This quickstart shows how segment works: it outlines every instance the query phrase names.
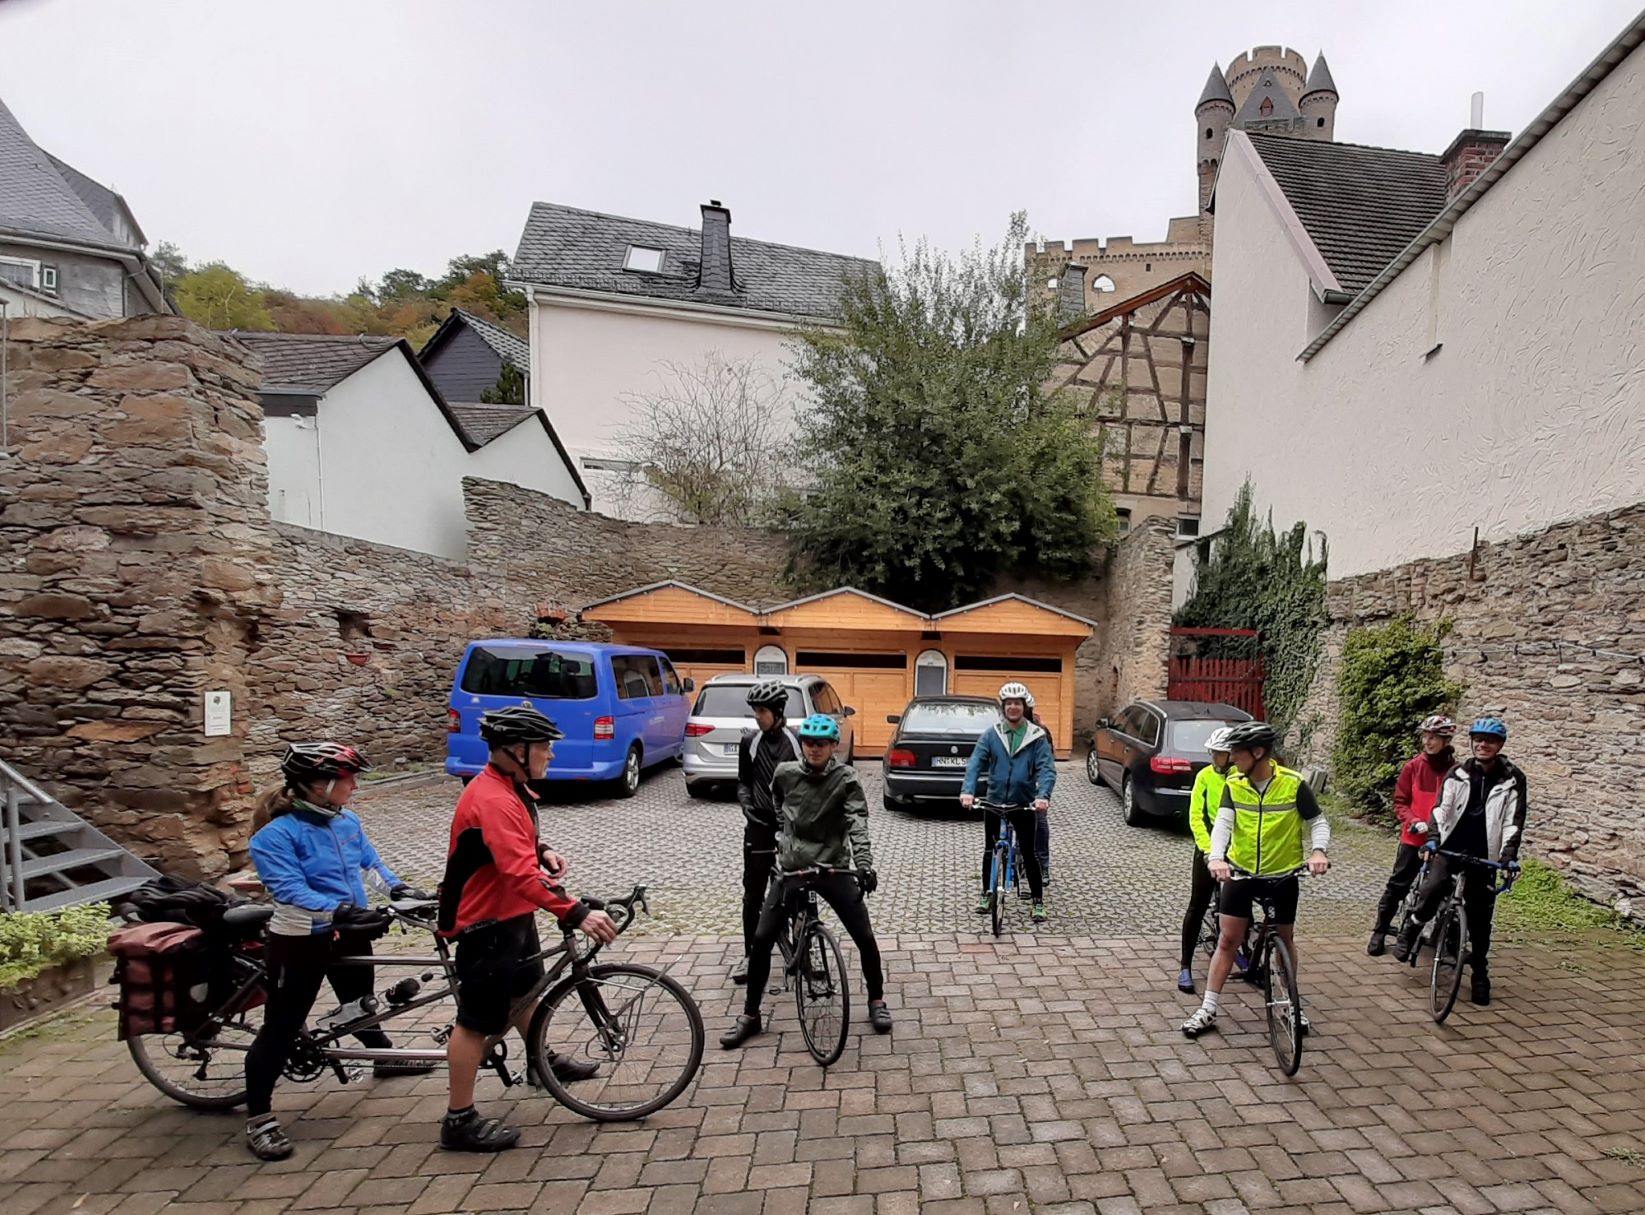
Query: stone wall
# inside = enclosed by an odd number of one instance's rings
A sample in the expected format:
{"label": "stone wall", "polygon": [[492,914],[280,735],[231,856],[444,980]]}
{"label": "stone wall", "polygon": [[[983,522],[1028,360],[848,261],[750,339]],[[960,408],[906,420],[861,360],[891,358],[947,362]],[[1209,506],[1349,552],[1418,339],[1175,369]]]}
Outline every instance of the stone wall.
{"label": "stone wall", "polygon": [[1303,761],[1328,763],[1338,727],[1336,684],[1346,631],[1409,613],[1424,621],[1453,623],[1446,641],[1447,673],[1466,687],[1457,715],[1465,722],[1486,713],[1503,716],[1512,731],[1506,754],[1525,769],[1530,786],[1529,848],[1558,866],[1589,896],[1638,915],[1645,886],[1645,821],[1634,798],[1645,773],[1645,736],[1638,727],[1645,701],[1645,504],[1641,504],[1462,553],[1332,582],[1327,593],[1331,622],[1321,669],[1298,720],[1305,730]]}
{"label": "stone wall", "polygon": [[[1134,699],[1163,697],[1166,693],[1169,662],[1175,521],[1155,516],[1136,526],[1112,548],[1107,560],[1095,618],[1101,622],[1094,652],[1089,658],[1095,684],[1096,717],[1110,715]],[[1081,649],[1082,683],[1088,659],[1089,644]]]}
{"label": "stone wall", "polygon": [[[0,468],[0,755],[107,830],[165,866],[218,874],[228,868],[249,792],[240,763],[246,719],[245,656],[255,616],[270,600],[259,377],[220,339],[178,318],[149,317],[89,324],[38,320],[13,321],[9,336],[9,444]],[[226,688],[236,708],[234,736],[203,736],[203,691]]]}
{"label": "stone wall", "polygon": [[509,583],[527,588],[539,600],[556,600],[576,608],[656,581],[677,580],[758,608],[784,602],[798,595],[784,576],[788,553],[782,537],[764,530],[630,522],[578,510],[561,501],[511,485],[469,477],[464,483],[469,529],[469,560],[474,569],[488,571]]}

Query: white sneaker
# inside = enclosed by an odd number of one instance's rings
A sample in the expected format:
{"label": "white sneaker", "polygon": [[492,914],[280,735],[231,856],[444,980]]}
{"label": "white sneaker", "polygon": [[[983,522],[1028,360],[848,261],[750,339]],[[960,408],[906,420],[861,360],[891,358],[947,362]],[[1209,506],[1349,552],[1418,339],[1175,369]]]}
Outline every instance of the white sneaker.
{"label": "white sneaker", "polygon": [[1202,1006],[1192,1013],[1180,1027],[1184,1035],[1190,1038],[1196,1038],[1201,1034],[1215,1028],[1216,1022],[1216,1014]]}

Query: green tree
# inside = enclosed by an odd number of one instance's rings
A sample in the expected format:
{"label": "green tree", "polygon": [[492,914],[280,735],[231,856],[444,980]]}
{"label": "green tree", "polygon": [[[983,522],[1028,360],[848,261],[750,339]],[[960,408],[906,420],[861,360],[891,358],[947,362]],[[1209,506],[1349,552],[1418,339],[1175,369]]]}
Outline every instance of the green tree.
{"label": "green tree", "polygon": [[1391,811],[1393,789],[1401,766],[1412,755],[1418,726],[1424,717],[1453,707],[1462,694],[1461,686],[1445,677],[1443,639],[1449,626],[1425,627],[1404,616],[1380,626],[1352,630],[1346,638],[1338,682],[1340,717],[1333,763],[1335,778],[1347,797],[1364,811],[1386,815]]}
{"label": "green tree", "polygon": [[[1317,670],[1320,656],[1320,637],[1326,622],[1325,594],[1328,552],[1323,540],[1316,560],[1304,521],[1278,534],[1270,516],[1262,520],[1255,511],[1253,486],[1247,480],[1230,509],[1225,526],[1214,538],[1210,560],[1199,567],[1193,594],[1176,614],[1175,623],[1181,626],[1258,629],[1265,671],[1264,704],[1267,717],[1284,738],[1292,727]],[[1242,639],[1209,639],[1204,651],[1210,656],[1244,657]]]}
{"label": "green tree", "polygon": [[250,284],[238,273],[223,263],[214,262],[189,271],[178,281],[174,295],[178,309],[184,315],[209,328],[263,331],[273,330],[275,326],[262,290]]}
{"label": "green tree", "polygon": [[1021,568],[1072,578],[1091,569],[1095,547],[1115,535],[1115,516],[1100,475],[1101,446],[1071,400],[1046,390],[1058,350],[1057,320],[1049,310],[1034,306],[1021,258],[1027,219],[1014,215],[1003,244],[987,251],[978,246],[956,259],[918,242],[892,273],[847,277],[841,288],[841,328],[802,330],[795,352],[795,370],[811,396],[800,408],[795,458],[808,482],[787,500],[779,517],[791,540],[796,575],[819,585],[856,585],[922,609],[949,608],[984,594],[1001,572]]}
{"label": "green tree", "polygon": [[513,364],[504,362],[496,383],[491,387],[482,391],[480,397],[481,403],[520,405],[525,405],[525,377]]}

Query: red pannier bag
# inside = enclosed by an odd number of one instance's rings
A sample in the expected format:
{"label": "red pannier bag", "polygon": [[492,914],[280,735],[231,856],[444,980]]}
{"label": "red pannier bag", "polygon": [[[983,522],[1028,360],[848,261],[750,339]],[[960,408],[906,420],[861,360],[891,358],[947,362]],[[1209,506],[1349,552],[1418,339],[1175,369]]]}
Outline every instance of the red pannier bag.
{"label": "red pannier bag", "polygon": [[115,981],[119,984],[119,1040],[146,1034],[163,1034],[191,1028],[203,1020],[208,1010],[209,975],[206,936],[200,929],[180,922],[133,923],[117,930],[109,937],[108,950],[116,959]]}

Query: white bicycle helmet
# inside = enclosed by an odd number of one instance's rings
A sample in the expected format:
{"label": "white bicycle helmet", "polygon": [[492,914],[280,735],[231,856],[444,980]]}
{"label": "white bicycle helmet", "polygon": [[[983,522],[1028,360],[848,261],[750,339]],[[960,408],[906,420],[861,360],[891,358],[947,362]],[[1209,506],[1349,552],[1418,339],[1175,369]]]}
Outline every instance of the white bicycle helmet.
{"label": "white bicycle helmet", "polygon": [[1220,727],[1212,732],[1205,741],[1205,749],[1209,752],[1226,752],[1230,750],[1229,737],[1232,731],[1230,727]]}
{"label": "white bicycle helmet", "polygon": [[1027,711],[1032,712],[1036,704],[1033,694],[1023,683],[1013,681],[1005,684],[1000,688],[997,698],[1003,713],[1004,702],[1010,699],[1018,699],[1023,701]]}

